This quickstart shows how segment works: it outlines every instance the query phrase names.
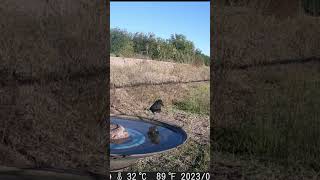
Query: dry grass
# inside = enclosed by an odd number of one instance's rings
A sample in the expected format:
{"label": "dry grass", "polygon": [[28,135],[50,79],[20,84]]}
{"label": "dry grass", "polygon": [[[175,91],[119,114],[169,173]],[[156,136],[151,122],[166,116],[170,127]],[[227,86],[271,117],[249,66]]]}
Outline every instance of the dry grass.
{"label": "dry grass", "polygon": [[216,52],[216,59],[222,59],[224,63],[232,65],[240,65],[266,62],[280,59],[301,58],[315,56],[320,56],[320,38],[318,35],[320,32],[320,19],[301,15],[295,17],[280,19],[271,15],[269,16],[265,15],[257,10],[246,7],[226,7],[222,8],[217,8],[216,17],[213,22],[217,28],[215,37],[217,46],[214,46],[214,52]]}
{"label": "dry grass", "polygon": [[[1,132],[2,144],[10,148],[12,152],[17,152],[17,156],[24,155],[27,161],[20,164],[10,164],[17,167],[26,165],[39,166],[45,166],[65,168],[75,168],[103,173],[105,173],[104,164],[106,160],[105,154],[106,141],[102,141],[104,132],[98,121],[101,117],[101,106],[103,106],[100,97],[102,93],[97,87],[101,86],[102,79],[94,81],[90,80],[80,80],[76,82],[59,82],[50,84],[46,86],[36,85],[19,86],[15,95],[16,104],[8,110],[12,113],[1,118],[4,118],[1,124],[2,130]],[[3,161],[2,165],[10,165]],[[13,157],[12,161],[16,161]]]}
{"label": "dry grass", "polygon": [[[91,76],[85,76],[86,74],[106,69],[106,53],[105,11],[99,7],[99,2],[69,1],[44,1],[32,0],[27,2],[15,1],[4,1],[0,6],[1,11],[0,22],[0,68],[1,72],[0,93],[1,97],[0,106],[0,146],[7,153],[1,153],[0,164],[7,166],[27,167],[34,166],[39,167],[48,166],[62,168],[74,168],[107,174],[108,156],[106,150],[107,144],[104,138],[106,130],[101,125],[101,121],[106,113],[106,73],[101,71]],[[41,81],[32,81],[34,78]]]}
{"label": "dry grass", "polygon": [[111,57],[110,60],[111,69],[110,76],[111,86],[125,86],[139,84],[159,84],[169,82],[181,82],[198,81],[209,80],[209,67],[203,66],[196,67],[191,65],[175,63],[149,60],[137,59],[123,58]]}
{"label": "dry grass", "polygon": [[[319,128],[319,84],[319,63],[310,63],[308,64],[296,64],[254,68],[243,70],[222,71],[216,76],[221,79],[217,84],[213,119],[214,123],[214,138],[211,144],[214,150],[221,158],[217,157],[213,161],[217,178],[239,179],[243,178],[264,179],[319,179]],[[256,64],[283,59],[300,59],[306,57],[320,57],[319,31],[320,19],[297,14],[296,16],[288,18],[279,18],[262,13],[248,7],[225,7],[219,9],[214,23],[217,28],[216,34],[215,59],[225,63],[227,67],[234,65]],[[236,165],[229,166],[228,157],[222,156],[229,153],[238,161],[245,161]],[[273,166],[280,167],[274,170]]]}
{"label": "dry grass", "polygon": [[295,168],[283,166],[273,162],[268,162],[260,161],[251,157],[235,155],[231,153],[214,152],[213,155],[215,159],[212,164],[213,164],[211,171],[215,179],[219,180],[232,179],[236,180],[237,179],[250,179],[273,180],[286,179],[299,180],[303,179],[304,180],[309,179],[311,180],[318,179],[318,173],[309,169],[303,168]]}
{"label": "dry grass", "polygon": [[[28,6],[23,6],[27,3],[18,3],[18,1],[5,1],[0,5],[1,13],[1,19],[0,32],[2,35],[0,40],[1,58],[0,70],[9,74],[15,73],[17,76],[30,77],[39,77],[46,76],[51,73],[67,76],[69,73],[83,71],[81,72],[92,71],[92,69],[102,68],[106,66],[106,56],[100,54],[106,50],[106,43],[102,41],[105,37],[104,20],[103,12],[97,13],[99,7],[97,2],[90,3],[86,2],[70,1],[70,5],[75,5],[71,12],[67,12],[58,10],[63,7],[68,9],[68,6],[64,7],[64,0],[54,1],[48,1],[47,4],[32,0]],[[36,14],[29,12],[33,9],[30,4],[36,5],[39,2],[41,5]]]}

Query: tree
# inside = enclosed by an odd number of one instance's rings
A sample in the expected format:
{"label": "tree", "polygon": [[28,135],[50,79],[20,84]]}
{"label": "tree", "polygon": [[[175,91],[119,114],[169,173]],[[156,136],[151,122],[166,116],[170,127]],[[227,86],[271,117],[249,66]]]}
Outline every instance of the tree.
{"label": "tree", "polygon": [[111,47],[110,52],[115,54],[124,56],[131,57],[134,55],[134,50],[133,46],[134,44],[131,39],[130,34],[126,31],[118,29],[111,29],[110,35]]}
{"label": "tree", "polygon": [[151,33],[146,34],[139,32],[131,34],[124,30],[118,29],[111,29],[110,35],[111,47],[111,53],[118,55],[116,56],[133,57],[136,55],[141,55],[146,56],[152,59],[159,60],[171,61],[183,63],[192,63],[196,61],[200,61],[209,66],[210,62],[210,58],[202,53],[199,49],[196,49],[192,41],[187,40],[186,36],[182,34],[172,34],[169,39],[163,39],[155,36],[155,34]]}

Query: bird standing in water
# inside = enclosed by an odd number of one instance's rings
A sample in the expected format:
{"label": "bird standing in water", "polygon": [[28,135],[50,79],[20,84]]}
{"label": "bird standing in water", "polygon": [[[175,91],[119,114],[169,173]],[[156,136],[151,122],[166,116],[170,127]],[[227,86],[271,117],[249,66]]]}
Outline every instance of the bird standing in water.
{"label": "bird standing in water", "polygon": [[151,126],[149,129],[148,133],[147,133],[150,140],[153,144],[158,144],[160,143],[160,139],[159,132],[157,128],[157,126]]}

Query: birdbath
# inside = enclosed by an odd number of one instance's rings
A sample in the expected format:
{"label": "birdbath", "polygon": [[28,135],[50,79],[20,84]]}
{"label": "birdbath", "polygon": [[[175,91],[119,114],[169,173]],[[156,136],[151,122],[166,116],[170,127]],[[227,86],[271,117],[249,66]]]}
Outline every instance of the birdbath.
{"label": "birdbath", "polygon": [[162,122],[148,119],[144,118],[140,118],[127,116],[117,116],[111,115],[110,118],[111,121],[110,126],[110,171],[120,170],[131,165],[135,163],[138,159],[143,158],[168,151],[173,149],[185,143],[187,135],[183,129],[177,126]]}

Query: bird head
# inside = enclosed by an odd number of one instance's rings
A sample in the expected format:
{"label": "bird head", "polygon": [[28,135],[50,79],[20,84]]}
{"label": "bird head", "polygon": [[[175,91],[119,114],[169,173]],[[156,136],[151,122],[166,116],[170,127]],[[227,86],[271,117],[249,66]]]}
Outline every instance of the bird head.
{"label": "bird head", "polygon": [[158,103],[162,106],[164,106],[163,101],[160,99],[156,101]]}

